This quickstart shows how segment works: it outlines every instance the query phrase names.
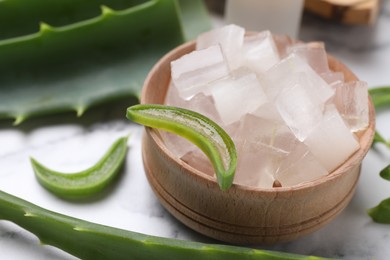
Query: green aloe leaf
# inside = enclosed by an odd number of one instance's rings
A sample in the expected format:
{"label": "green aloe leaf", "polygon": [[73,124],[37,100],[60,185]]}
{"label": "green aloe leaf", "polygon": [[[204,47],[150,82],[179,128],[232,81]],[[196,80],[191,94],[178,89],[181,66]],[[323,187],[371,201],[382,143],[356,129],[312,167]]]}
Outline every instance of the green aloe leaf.
{"label": "green aloe leaf", "polygon": [[370,89],[369,88],[369,93],[373,101],[373,103],[376,109],[381,108],[385,106],[390,106],[390,87],[385,87],[387,86],[383,87],[378,87]]}
{"label": "green aloe leaf", "polygon": [[212,26],[211,23],[208,12],[205,6],[202,1],[196,0],[179,0],[180,11],[181,15],[181,22],[183,26],[185,39],[190,40],[194,39],[201,33],[210,30]]}
{"label": "green aloe leaf", "polygon": [[[372,208],[367,211],[372,220],[378,223],[386,224],[390,224],[390,198],[386,198],[388,199],[383,200],[376,206]],[[382,108],[390,105],[390,87],[379,87],[375,88],[369,89],[369,93],[373,101],[373,103],[376,109]],[[389,147],[390,147],[390,142],[383,138],[383,136],[376,130],[373,144],[374,143],[382,143]],[[385,168],[381,170],[380,175],[383,179],[390,181],[390,165],[385,167]]]}
{"label": "green aloe leaf", "polygon": [[390,165],[387,166],[383,169],[381,170],[380,175],[383,179],[390,181]]}
{"label": "green aloe leaf", "polygon": [[129,107],[126,114],[127,118],[142,125],[163,130],[182,136],[190,141],[201,149],[209,159],[213,166],[217,178],[218,184],[222,190],[226,190],[230,188],[233,182],[235,172],[237,164],[237,154],[234,142],[226,132],[218,125],[210,119],[196,112],[182,108],[155,104],[142,104]]}
{"label": "green aloe leaf", "polygon": [[125,161],[127,149],[127,137],[122,137],[115,141],[110,148],[100,160],[91,167],[82,171],[74,173],[65,173],[51,170],[32,158],[31,159],[31,163],[38,181],[48,190],[60,197],[68,199],[75,199],[87,197],[94,195],[108,186],[120,172]]}
{"label": "green aloe leaf", "polygon": [[372,220],[378,223],[386,224],[390,224],[390,198],[389,198],[382,201],[376,206],[368,210],[368,213]]}
{"label": "green aloe leaf", "polygon": [[224,245],[216,245],[199,243],[152,236],[96,224],[57,213],[37,206],[33,204],[4,192],[0,191],[0,219],[8,220],[33,233],[40,239],[42,243],[54,246],[82,259],[89,260],[123,259],[154,260],[166,259],[185,260],[233,260],[237,259],[244,260],[270,260],[275,259],[305,260],[325,259],[325,258],[310,256],[304,256],[292,254]]}
{"label": "green aloe leaf", "polygon": [[[388,106],[390,106],[390,87],[376,87],[378,88],[373,88],[369,89],[369,93],[372,99],[375,108],[378,109]],[[388,147],[390,148],[390,142],[385,139],[377,130],[374,137],[373,144],[379,143],[383,143],[384,144]]]}
{"label": "green aloe leaf", "polygon": [[[68,3],[64,0],[59,1],[62,8],[53,8],[53,1],[43,0],[29,1],[3,0],[0,13],[1,21],[8,25],[17,23],[14,27],[27,35],[12,34],[11,30],[14,26],[0,25],[0,31],[6,27],[0,41],[0,118],[14,118],[17,124],[32,116],[75,110],[81,116],[87,108],[98,104],[128,97],[138,97],[143,81],[153,64],[165,53],[185,40],[183,34],[192,35],[201,31],[204,25],[187,30],[182,25],[182,21],[191,21],[197,23],[196,19],[189,17],[188,4],[178,5],[189,1],[162,0],[114,1],[94,1],[95,5],[84,3],[92,1],[72,0]],[[205,17],[201,10],[195,8],[194,12],[199,12],[201,17]],[[29,33],[35,30],[34,26],[39,26],[37,33]],[[100,3],[108,6],[98,7]],[[65,10],[71,15],[66,17]],[[30,18],[29,10],[33,10]],[[26,19],[24,23],[17,21]],[[41,8],[41,12],[34,10]]]}
{"label": "green aloe leaf", "polygon": [[39,31],[39,24],[42,22],[58,27],[78,22],[96,17],[100,15],[100,5],[106,5],[113,9],[117,10],[129,8],[149,1],[147,0],[92,0],[87,1],[73,0],[36,0],[32,1],[20,0],[2,0],[0,3],[0,38],[1,40],[35,33]]}

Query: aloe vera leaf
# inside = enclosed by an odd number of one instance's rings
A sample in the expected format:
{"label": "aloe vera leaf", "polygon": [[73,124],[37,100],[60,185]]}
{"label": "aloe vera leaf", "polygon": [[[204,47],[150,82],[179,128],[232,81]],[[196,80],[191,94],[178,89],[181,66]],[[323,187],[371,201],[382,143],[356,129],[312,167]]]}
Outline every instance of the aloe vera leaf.
{"label": "aloe vera leaf", "polygon": [[[372,99],[375,108],[378,109],[385,107],[390,105],[390,87],[376,87],[378,88],[373,88],[369,89],[369,93]],[[390,148],[390,142],[383,138],[383,137],[377,130],[374,137],[373,144],[378,143],[382,143],[384,144]]]}
{"label": "aloe vera leaf", "polygon": [[[91,1],[73,0],[36,0],[32,1],[18,0],[2,0],[0,3],[0,40],[31,34],[38,32],[42,22],[56,27],[63,26],[93,18],[100,15],[101,11],[100,6],[103,5],[115,10],[122,10],[150,1],[148,0],[95,0]],[[207,10],[202,0],[179,0],[180,16],[186,40],[194,39],[198,34],[209,30],[212,26]]]}
{"label": "aloe vera leaf", "polygon": [[127,137],[122,137],[114,142],[109,149],[97,163],[88,169],[75,173],[63,173],[51,170],[32,158],[31,161],[35,174],[39,182],[48,190],[60,197],[73,199],[77,198],[86,197],[93,195],[105,188],[117,175],[120,171],[125,161],[127,149]]}
{"label": "aloe vera leaf", "polygon": [[390,165],[387,166],[383,169],[380,171],[380,176],[384,179],[390,181]]}
{"label": "aloe vera leaf", "polygon": [[55,26],[62,26],[92,18],[100,15],[100,6],[105,5],[116,10],[126,9],[131,7],[149,1],[147,0],[95,0],[91,1],[69,0],[35,0],[31,1],[21,0],[2,0],[0,3],[0,40],[31,34],[35,33],[39,31],[39,24],[42,22]]}
{"label": "aloe vera leaf", "polygon": [[199,34],[210,30],[212,27],[211,21],[207,11],[206,7],[202,1],[184,0],[179,0],[181,19],[184,30],[184,35],[187,40],[192,40],[196,38]]}
{"label": "aloe vera leaf", "polygon": [[135,122],[146,126],[168,131],[181,136],[192,142],[196,145],[207,155],[213,166],[219,186],[223,190],[230,188],[232,184],[237,163],[237,155],[234,143],[227,133],[223,129],[210,119],[200,114],[193,111],[181,108],[162,105],[150,104],[144,105],[135,105],[127,109],[127,118]]}
{"label": "aloe vera leaf", "polygon": [[390,87],[376,87],[378,88],[373,88],[369,89],[369,93],[372,99],[374,105],[376,109],[381,108],[385,106],[389,106],[390,104]]}
{"label": "aloe vera leaf", "polygon": [[372,208],[367,211],[369,216],[373,219],[372,220],[378,223],[386,224],[390,224],[390,198],[387,198],[379,203],[378,205]]}
{"label": "aloe vera leaf", "polygon": [[387,143],[387,142],[382,135],[377,132],[375,132],[375,134],[373,142],[374,143],[380,142],[381,143]]}
{"label": "aloe vera leaf", "polygon": [[40,239],[42,243],[54,246],[63,250],[75,256],[85,260],[114,259],[118,260],[125,259],[154,260],[166,259],[187,260],[201,260],[206,259],[215,260],[222,259],[226,260],[233,259],[247,260],[280,259],[305,259],[309,260],[324,259],[319,257],[305,256],[239,247],[220,245],[215,245],[157,237],[133,232],[97,224],[78,219],[47,210],[26,201],[4,192],[0,191],[0,219],[8,220],[33,233]]}
{"label": "aloe vera leaf", "polygon": [[102,14],[98,17],[61,27],[53,27],[47,24],[42,24],[38,33],[16,38],[0,41],[0,105],[0,118],[14,118],[17,125],[29,117],[74,110],[81,116],[89,106],[129,97],[138,97],[143,81],[151,67],[163,54],[184,41],[179,15],[178,2],[173,0],[150,0],[142,4],[120,11],[114,11],[106,7],[102,7]]}
{"label": "aloe vera leaf", "polygon": [[[369,216],[371,217],[373,221],[384,224],[390,224],[390,198],[383,200],[376,206],[372,208],[367,211]],[[379,87],[375,88],[369,89],[369,93],[373,101],[373,103],[376,109],[381,108],[385,106],[390,106],[390,87]],[[374,137],[374,143],[378,142],[383,143],[390,148],[390,142],[386,141],[379,133],[377,130]],[[383,179],[390,180],[390,164],[383,169],[381,170],[380,175]]]}

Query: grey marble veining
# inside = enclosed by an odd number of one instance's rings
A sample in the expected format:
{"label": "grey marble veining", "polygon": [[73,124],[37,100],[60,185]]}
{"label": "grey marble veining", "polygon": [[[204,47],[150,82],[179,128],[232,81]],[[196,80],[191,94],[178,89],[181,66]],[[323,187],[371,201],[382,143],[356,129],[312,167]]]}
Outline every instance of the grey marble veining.
{"label": "grey marble veining", "polygon": [[[79,120],[69,114],[54,117],[31,120],[16,128],[12,127],[9,122],[0,122],[0,189],[52,210],[98,223],[158,236],[212,243],[217,242],[198,234],[177,221],[160,205],[149,186],[144,173],[141,155],[141,143],[142,127],[131,123],[124,118],[124,105],[111,108],[94,109]],[[380,146],[375,150],[371,150],[364,161],[357,191],[350,204],[337,218],[321,230],[295,241],[279,245],[259,248],[289,252],[347,259],[390,259],[390,226],[373,223],[366,213],[367,209],[376,205],[381,200],[390,196],[390,183],[381,179],[378,174],[381,169],[390,162],[390,151]],[[371,87],[390,84],[390,1],[386,0],[383,4],[377,24],[370,26],[345,26],[330,22],[311,15],[304,15],[300,32],[300,39],[307,41],[324,41],[329,52],[346,64],[363,80],[367,81]],[[95,162],[117,137],[130,134],[128,156],[124,172],[118,181],[104,194],[93,200],[77,203],[65,201],[55,197],[40,186],[35,178],[29,162],[29,155],[34,157],[51,168],[66,171],[76,171],[87,167]],[[75,258],[53,247],[41,245],[36,237],[13,224],[5,221],[0,221],[0,259],[73,259]],[[377,117],[377,126],[385,137],[390,138],[390,112],[380,112]]]}

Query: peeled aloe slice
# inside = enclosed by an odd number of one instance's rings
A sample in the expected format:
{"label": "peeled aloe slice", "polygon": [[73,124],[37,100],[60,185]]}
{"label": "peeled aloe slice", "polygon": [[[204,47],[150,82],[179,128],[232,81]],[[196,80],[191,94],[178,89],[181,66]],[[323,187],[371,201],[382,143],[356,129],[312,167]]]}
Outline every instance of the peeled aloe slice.
{"label": "peeled aloe slice", "polygon": [[127,137],[122,137],[115,141],[110,148],[98,162],[92,166],[80,172],[68,173],[55,171],[48,168],[37,161],[33,158],[31,158],[31,163],[38,181],[48,190],[60,197],[67,199],[75,199],[87,197],[94,195],[108,186],[119,173],[126,159],[127,145]]}
{"label": "peeled aloe slice", "polygon": [[182,136],[190,141],[201,149],[209,159],[212,164],[216,174],[218,184],[222,190],[229,189],[232,185],[237,164],[237,154],[234,142],[226,132],[217,124],[208,118],[196,112],[181,108],[155,104],[142,104],[129,107],[126,114],[127,118],[135,122],[145,126],[163,130]]}
{"label": "peeled aloe slice", "polygon": [[[0,40],[0,107],[0,118],[15,118],[15,125],[30,117],[40,115],[73,110],[82,115],[86,109],[93,105],[114,100],[119,98],[138,97],[143,81],[151,67],[163,54],[184,41],[183,33],[178,5],[179,1],[169,0],[150,0],[123,10],[114,10],[105,6],[101,6],[101,15],[93,18],[58,27],[53,26],[47,22],[40,24],[39,32],[20,37]],[[4,11],[9,17],[15,14]],[[35,3],[43,3],[46,1],[39,0]],[[5,0],[7,4],[11,0]],[[141,1],[129,1],[132,3]]]}

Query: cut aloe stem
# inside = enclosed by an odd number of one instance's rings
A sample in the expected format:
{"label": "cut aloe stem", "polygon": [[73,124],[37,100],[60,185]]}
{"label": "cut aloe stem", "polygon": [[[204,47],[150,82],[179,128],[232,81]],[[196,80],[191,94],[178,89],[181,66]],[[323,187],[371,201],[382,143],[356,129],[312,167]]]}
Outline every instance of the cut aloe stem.
{"label": "cut aloe stem", "polygon": [[35,234],[41,241],[42,243],[54,246],[82,259],[89,260],[103,260],[112,259],[119,260],[123,259],[146,260],[159,260],[163,259],[188,260],[201,260],[205,259],[216,260],[238,260],[299,259],[315,260],[324,258],[304,256],[261,250],[231,246],[206,244],[151,236],[92,223],[82,220],[53,212],[6,193],[0,191],[0,219],[8,220]]}
{"label": "cut aloe stem", "polygon": [[68,198],[77,198],[90,196],[95,194],[105,188],[119,173],[125,161],[127,149],[127,137],[123,137],[115,141],[103,157],[93,166],[83,171],[75,173],[63,173],[51,170],[44,166],[31,157],[31,162],[36,176],[40,183],[47,189],[59,197]]}
{"label": "cut aloe stem", "polygon": [[219,186],[223,190],[230,188],[232,184],[237,163],[237,155],[234,143],[227,133],[223,129],[210,119],[196,112],[181,108],[162,105],[150,104],[146,105],[135,105],[127,109],[127,118],[135,122],[146,126],[163,130],[179,135],[187,139],[199,147],[207,156],[211,162],[214,168]]}

